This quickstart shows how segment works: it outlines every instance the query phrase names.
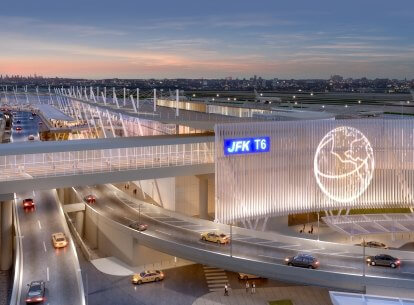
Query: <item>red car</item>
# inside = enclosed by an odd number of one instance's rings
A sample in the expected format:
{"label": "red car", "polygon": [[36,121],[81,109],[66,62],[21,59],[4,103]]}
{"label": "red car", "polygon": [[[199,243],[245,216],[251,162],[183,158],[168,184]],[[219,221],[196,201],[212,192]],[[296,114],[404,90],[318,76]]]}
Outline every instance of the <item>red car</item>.
{"label": "red car", "polygon": [[34,207],[35,203],[34,203],[33,199],[29,198],[27,198],[23,200],[23,208],[29,208]]}
{"label": "red car", "polygon": [[95,203],[96,201],[96,197],[93,195],[88,195],[84,197],[84,200],[88,203]]}
{"label": "red car", "polygon": [[16,127],[16,131],[21,131],[22,129],[22,127]]}

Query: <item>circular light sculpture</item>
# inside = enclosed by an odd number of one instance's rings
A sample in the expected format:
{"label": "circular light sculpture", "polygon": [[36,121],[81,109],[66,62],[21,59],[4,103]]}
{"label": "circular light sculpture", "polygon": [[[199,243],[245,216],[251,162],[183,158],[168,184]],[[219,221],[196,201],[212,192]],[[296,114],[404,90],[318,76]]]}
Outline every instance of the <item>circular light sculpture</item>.
{"label": "circular light sculpture", "polygon": [[314,174],[317,182],[323,193],[333,200],[344,203],[353,201],[363,194],[371,182],[375,165],[374,160],[373,150],[370,143],[364,134],[355,128],[342,126],[334,129],[327,133],[320,142],[316,151],[314,159]]}

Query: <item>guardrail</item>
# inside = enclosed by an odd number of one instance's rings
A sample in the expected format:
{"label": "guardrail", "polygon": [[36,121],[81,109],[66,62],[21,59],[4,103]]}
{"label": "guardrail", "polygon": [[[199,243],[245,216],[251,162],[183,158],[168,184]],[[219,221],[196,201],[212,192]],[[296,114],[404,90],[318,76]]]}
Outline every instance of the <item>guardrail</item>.
{"label": "guardrail", "polygon": [[23,236],[21,236],[19,221],[17,211],[16,199],[14,199],[13,206],[13,218],[14,228],[16,236],[15,253],[14,274],[13,283],[13,287],[10,301],[10,305],[19,305],[20,303],[22,285],[23,273],[23,259],[22,240],[21,240]]}

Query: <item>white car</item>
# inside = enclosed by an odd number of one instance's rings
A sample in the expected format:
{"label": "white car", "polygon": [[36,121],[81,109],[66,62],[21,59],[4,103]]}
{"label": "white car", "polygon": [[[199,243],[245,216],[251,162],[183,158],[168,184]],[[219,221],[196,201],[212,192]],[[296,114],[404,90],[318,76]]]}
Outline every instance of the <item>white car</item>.
{"label": "white car", "polygon": [[36,140],[35,139],[34,135],[29,135],[28,138],[29,142],[30,141]]}
{"label": "white car", "polygon": [[238,278],[241,280],[257,279],[261,278],[260,276],[249,274],[239,272]]}

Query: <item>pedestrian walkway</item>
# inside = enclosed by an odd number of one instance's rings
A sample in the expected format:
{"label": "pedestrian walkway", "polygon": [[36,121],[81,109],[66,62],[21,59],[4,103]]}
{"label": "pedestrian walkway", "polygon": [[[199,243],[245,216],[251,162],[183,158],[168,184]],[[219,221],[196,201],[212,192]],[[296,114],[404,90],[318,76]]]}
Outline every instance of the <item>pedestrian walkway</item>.
{"label": "pedestrian walkway", "polygon": [[216,267],[203,266],[203,268],[205,275],[208,287],[210,292],[223,291],[224,291],[224,287],[227,282],[228,284],[228,278],[226,272],[222,269],[214,268]]}
{"label": "pedestrian walkway", "polygon": [[224,288],[220,289],[220,291],[211,292],[199,298],[193,302],[193,305],[217,305],[221,304],[226,305],[233,305],[237,304],[250,305],[267,305],[269,301],[284,300],[291,300],[294,305],[332,305],[328,290],[323,288],[306,286],[294,286],[290,287],[276,287],[256,288],[256,294],[246,293],[245,289],[236,289],[229,292],[229,296],[224,296]]}

